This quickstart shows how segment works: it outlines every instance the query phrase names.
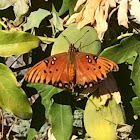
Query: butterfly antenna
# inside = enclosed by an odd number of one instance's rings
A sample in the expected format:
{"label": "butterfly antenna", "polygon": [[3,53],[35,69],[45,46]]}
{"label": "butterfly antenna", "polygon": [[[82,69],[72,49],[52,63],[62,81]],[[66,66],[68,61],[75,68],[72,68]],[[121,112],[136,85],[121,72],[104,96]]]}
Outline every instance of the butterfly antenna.
{"label": "butterfly antenna", "polygon": [[61,34],[66,40],[69,44],[70,46],[71,44],[68,38],[66,37],[68,36],[66,36],[61,33]]}
{"label": "butterfly antenna", "polygon": [[[81,49],[92,44],[97,41],[101,41],[98,39],[96,40],[95,40],[88,44],[83,46],[79,49]],[[80,45],[81,46],[81,42]]]}
{"label": "butterfly antenna", "polygon": [[86,35],[85,34],[89,32],[89,30],[88,30],[77,40],[74,44],[74,45],[82,38]]}
{"label": "butterfly antenna", "polygon": [[[72,44],[67,37],[68,36],[66,36],[62,34],[61,34],[67,41],[69,44],[70,46]],[[88,31],[89,33],[89,30],[87,30],[75,43],[72,43],[75,45]]]}

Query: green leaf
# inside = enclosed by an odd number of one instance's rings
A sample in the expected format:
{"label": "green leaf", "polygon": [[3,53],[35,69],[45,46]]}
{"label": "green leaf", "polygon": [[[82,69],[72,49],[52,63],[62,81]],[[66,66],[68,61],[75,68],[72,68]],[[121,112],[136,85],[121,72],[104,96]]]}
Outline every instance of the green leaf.
{"label": "green leaf", "polygon": [[77,1],[75,0],[63,0],[62,6],[61,7],[58,13],[59,13],[59,17],[60,16],[65,13],[65,12],[69,10],[70,14],[74,13],[74,8]]}
{"label": "green leaf", "polygon": [[42,101],[41,101],[45,108],[45,116],[47,117],[49,112],[51,108],[52,102],[51,101],[51,97],[55,94],[60,93],[58,92],[64,91],[62,89],[54,87],[49,85],[41,84],[28,84],[29,87],[33,87],[34,88],[39,92],[42,99]]}
{"label": "green leaf", "polygon": [[71,16],[74,12],[74,8],[77,2],[77,0],[69,0],[69,7],[68,5],[69,9],[69,13]]}
{"label": "green leaf", "polygon": [[132,57],[129,59],[127,59],[127,63],[129,64],[133,64],[134,63],[136,59],[138,54],[137,55]]}
{"label": "green leaf", "polygon": [[138,55],[134,63],[133,68],[131,75],[131,77],[134,83],[134,86],[132,86],[135,93],[139,98],[140,96],[140,83],[139,85],[140,81],[140,58]]}
{"label": "green leaf", "polygon": [[54,135],[57,140],[69,140],[72,133],[72,129],[73,119],[71,107],[70,105],[65,105],[54,103],[51,108],[50,112],[49,116],[50,114],[49,118],[51,122],[52,126],[52,131]]}
{"label": "green leaf", "polygon": [[48,10],[40,9],[39,9],[36,11],[31,13],[29,17],[27,17],[27,23],[25,23],[23,27],[24,27],[24,31],[26,31],[30,29],[35,27],[38,28],[42,20],[46,17],[51,14]]}
{"label": "green leaf", "polygon": [[130,102],[133,108],[134,113],[138,115],[140,115],[140,98],[139,97],[135,97],[131,99],[133,100]]}
{"label": "green leaf", "polygon": [[3,10],[9,7],[13,4],[13,1],[12,0],[8,1],[10,0],[0,0],[0,10]]}
{"label": "green leaf", "polygon": [[32,110],[30,106],[26,95],[22,89],[23,88],[21,88],[17,86],[17,82],[15,77],[11,70],[5,65],[1,63],[0,64],[0,107],[1,107],[6,110],[11,112],[15,115],[22,119],[30,119],[32,116]]}
{"label": "green leaf", "polygon": [[71,14],[74,13],[74,8],[77,1],[75,0],[58,0],[60,1],[56,0],[52,0],[52,2],[55,7],[56,11],[58,11],[59,16],[63,15],[63,14],[69,10],[70,15]]}
{"label": "green leaf", "polygon": [[130,37],[128,37],[126,38],[121,40],[120,44],[115,45],[107,48],[100,54],[102,56],[110,59],[119,64],[125,62],[129,59],[133,57],[133,56],[137,56],[137,52],[139,52],[140,44],[140,42],[139,35],[134,35]]}
{"label": "green leaf", "polygon": [[[63,52],[67,52],[70,45],[70,44],[74,44],[76,48],[80,49],[78,50],[81,51],[89,53],[98,54],[99,54],[99,53],[101,49],[101,44],[98,38],[96,31],[91,27],[87,26],[81,29],[82,30],[77,29],[77,24],[73,24],[63,31],[55,41],[54,45],[53,46],[51,54],[53,55],[59,53]],[[65,36],[67,37],[64,37]]]}
{"label": "green leaf", "polygon": [[125,123],[124,116],[124,112],[121,107],[120,104],[115,104],[117,103],[113,100],[115,99],[110,100],[106,106],[100,105],[100,99],[96,97],[91,96],[88,100],[86,106],[84,113],[84,125],[87,132],[90,137],[97,140],[116,140],[115,128],[117,124],[121,123]]}
{"label": "green leaf", "polygon": [[35,48],[39,45],[40,41],[37,37],[29,33],[27,33],[20,31],[11,32],[0,30],[0,56],[5,57],[7,57],[13,55],[18,55],[26,53]]}
{"label": "green leaf", "polygon": [[60,31],[64,30],[63,25],[63,21],[56,13],[52,13],[53,17],[49,20],[54,26],[56,30],[56,31]]}
{"label": "green leaf", "polygon": [[30,128],[28,133],[27,140],[32,140],[37,133],[37,132],[34,128]]}

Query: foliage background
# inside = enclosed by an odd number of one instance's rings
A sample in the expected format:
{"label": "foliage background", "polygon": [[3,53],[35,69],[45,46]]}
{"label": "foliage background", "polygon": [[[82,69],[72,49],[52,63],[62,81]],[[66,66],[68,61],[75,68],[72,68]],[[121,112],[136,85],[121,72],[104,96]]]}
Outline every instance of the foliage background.
{"label": "foliage background", "polygon": [[[59,0],[61,1],[54,0],[50,1],[40,0],[36,1],[36,0],[29,1],[31,0],[11,0],[10,2],[7,0],[1,0],[0,3],[0,29],[1,27],[0,36],[0,61],[5,64],[16,74],[17,82],[14,77],[7,67],[3,67],[1,63],[1,69],[0,74],[5,77],[8,76],[9,81],[13,80],[13,84],[11,90],[15,91],[13,98],[17,101],[13,101],[14,103],[19,100],[16,96],[19,94],[16,83],[18,83],[22,87],[19,92],[23,92],[24,99],[26,93],[31,100],[32,95],[36,93],[35,89],[31,90],[31,88],[27,87],[25,82],[23,82],[23,76],[29,67],[32,66],[44,58],[50,55],[50,53],[57,53],[61,50],[63,51],[65,45],[68,47],[68,44],[61,45],[61,49],[57,49],[57,42],[56,40],[60,33],[67,28],[62,25],[65,25],[64,18],[69,15],[71,19],[74,17],[70,16],[74,13],[74,8],[76,4],[76,0]],[[140,93],[139,94],[140,89],[139,84],[140,78],[139,67],[140,69],[139,50],[140,44],[139,27],[139,17],[135,14],[139,12],[139,2],[136,8],[138,12],[135,12],[132,16],[132,12],[128,13],[129,8],[124,8],[125,12],[121,15],[127,14],[128,21],[125,25],[118,23],[118,9],[113,12],[110,18],[108,17],[104,20],[108,20],[107,31],[102,30],[98,32],[97,23],[92,25],[91,22],[88,23],[92,28],[94,25],[98,33],[98,36],[102,41],[100,49],[99,45],[95,50],[90,50],[97,54],[101,51],[101,55],[110,59],[114,61],[118,64],[120,68],[119,72],[115,73],[114,75],[121,94],[126,116],[127,124],[134,125],[133,132],[137,138],[140,138],[139,130],[140,128],[140,120],[138,116],[140,113],[140,103],[139,99]],[[25,107],[18,103],[21,107],[17,112],[17,107],[10,103],[9,106],[6,104],[2,104],[2,100],[6,101],[11,99],[11,92],[7,92],[8,94],[4,100],[5,92],[0,91],[1,93],[1,107],[6,110],[11,112],[22,119],[17,118],[9,113],[4,112],[5,118],[10,121],[5,125],[4,129],[4,133],[7,134],[10,127],[14,124],[14,128],[10,134],[10,139],[16,136],[18,140],[22,136],[25,140],[28,132],[28,139],[31,139],[30,136],[33,137],[44,123],[46,121],[45,125],[44,125],[40,131],[40,135],[37,136],[37,139],[42,138],[46,139],[46,133],[50,125],[48,121],[45,120],[45,116],[47,112],[42,104],[44,104],[39,96],[36,101],[32,106],[34,114],[33,115],[33,122],[23,120],[31,117],[32,112],[27,100],[27,99],[22,100],[24,101],[26,107]],[[5,89],[9,83],[5,83],[1,82],[1,83]],[[44,98],[46,94],[42,92],[40,97]],[[84,6],[84,2],[78,10],[80,14],[80,9]],[[116,3],[116,7],[117,7],[121,4],[121,0],[120,3]],[[40,86],[38,86],[36,91],[40,91]],[[110,6],[111,9],[109,13],[115,8]],[[99,36],[102,31],[104,32],[102,36]],[[75,40],[79,40],[79,36],[76,37]],[[70,40],[71,43],[76,41]],[[67,22],[67,26],[71,23]],[[27,108],[24,110],[20,109],[22,108]],[[20,32],[21,29],[25,32]],[[31,122],[31,128],[29,128]],[[20,27],[21,23],[23,25]],[[103,27],[105,25],[100,25]],[[25,111],[27,113],[25,116]],[[38,113],[40,115],[38,118]],[[109,1],[105,1],[106,3]],[[124,3],[121,5],[125,5]],[[15,39],[13,39],[13,35]],[[4,71],[6,71],[4,75]],[[46,98],[50,99],[49,97]]]}

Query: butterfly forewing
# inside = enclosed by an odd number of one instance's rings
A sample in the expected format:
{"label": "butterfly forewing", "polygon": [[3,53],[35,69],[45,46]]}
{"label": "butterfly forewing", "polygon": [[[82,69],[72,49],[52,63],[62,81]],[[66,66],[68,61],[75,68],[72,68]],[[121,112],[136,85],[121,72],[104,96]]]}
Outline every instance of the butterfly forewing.
{"label": "butterfly forewing", "polygon": [[83,86],[88,85],[90,83],[94,83],[89,85],[91,86],[95,83],[97,83],[102,80],[106,78],[109,71],[114,71],[112,70],[117,71],[118,69],[117,63],[116,65],[113,61],[112,61],[102,57],[90,54],[88,54],[81,52],[77,52],[76,55],[76,83]]}
{"label": "butterfly forewing", "polygon": [[59,54],[52,56],[51,56],[41,61],[34,66],[27,72],[25,76],[25,80],[29,81],[27,82],[36,83],[40,83],[51,84],[55,86],[60,86],[57,84],[63,85],[63,83],[68,83],[69,81],[69,79],[67,73],[67,64],[66,59],[67,61],[66,57],[67,59],[67,53],[61,53],[63,54]]}

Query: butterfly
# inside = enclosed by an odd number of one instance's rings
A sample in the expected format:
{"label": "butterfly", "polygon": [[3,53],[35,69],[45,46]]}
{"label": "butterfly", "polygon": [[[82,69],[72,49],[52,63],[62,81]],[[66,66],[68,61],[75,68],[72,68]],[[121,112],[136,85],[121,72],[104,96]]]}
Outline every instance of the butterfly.
{"label": "butterfly", "polygon": [[85,88],[89,87],[93,87],[93,86],[106,78],[108,73],[112,71],[118,71],[119,69],[118,65],[112,61],[103,57],[97,56],[99,55],[94,55],[89,53],[81,52],[71,44],[69,48],[68,52],[61,53],[48,57],[34,65],[25,75],[24,77],[26,81],[33,83],[41,83],[45,84],[52,85],[59,88],[65,88],[72,89],[77,85],[78,85]]}

